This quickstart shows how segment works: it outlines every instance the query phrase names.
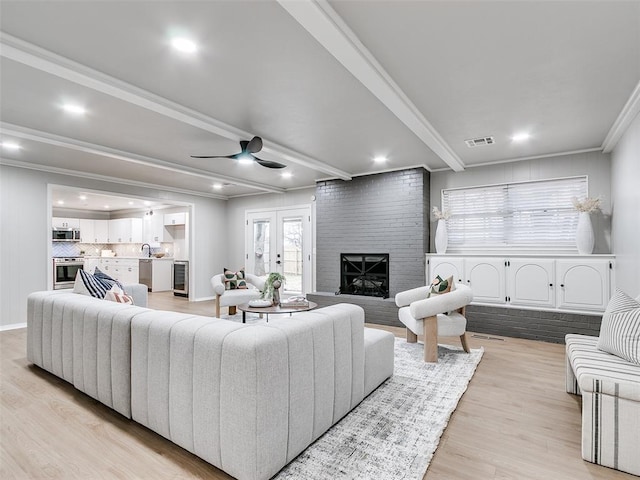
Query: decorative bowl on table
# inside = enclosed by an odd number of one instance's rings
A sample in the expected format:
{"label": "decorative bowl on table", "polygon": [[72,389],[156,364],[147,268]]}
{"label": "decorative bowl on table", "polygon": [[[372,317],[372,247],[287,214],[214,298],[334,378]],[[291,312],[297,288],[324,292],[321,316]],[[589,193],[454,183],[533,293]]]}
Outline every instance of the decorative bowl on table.
{"label": "decorative bowl on table", "polygon": [[250,301],[249,301],[248,305],[251,307],[255,308],[268,307],[272,305],[272,301],[263,299],[255,299]]}

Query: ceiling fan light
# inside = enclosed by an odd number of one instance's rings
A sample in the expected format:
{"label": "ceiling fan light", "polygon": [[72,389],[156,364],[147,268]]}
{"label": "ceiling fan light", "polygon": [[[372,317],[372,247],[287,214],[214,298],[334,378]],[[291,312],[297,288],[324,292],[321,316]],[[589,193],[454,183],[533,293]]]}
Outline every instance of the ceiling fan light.
{"label": "ceiling fan light", "polygon": [[243,154],[238,157],[238,160],[240,164],[248,165],[253,163],[254,161],[253,157],[247,154]]}

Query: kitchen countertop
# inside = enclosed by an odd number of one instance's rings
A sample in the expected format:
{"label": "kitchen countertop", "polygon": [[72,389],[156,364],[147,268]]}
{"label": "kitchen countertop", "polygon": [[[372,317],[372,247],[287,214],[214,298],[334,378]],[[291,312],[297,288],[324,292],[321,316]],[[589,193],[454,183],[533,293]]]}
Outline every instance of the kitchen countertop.
{"label": "kitchen countertop", "polygon": [[168,260],[173,261],[175,257],[164,257],[160,258],[144,256],[121,256],[105,257],[94,255],[86,255],[81,258],[88,259],[123,259],[132,260],[151,259],[155,261],[164,261]]}

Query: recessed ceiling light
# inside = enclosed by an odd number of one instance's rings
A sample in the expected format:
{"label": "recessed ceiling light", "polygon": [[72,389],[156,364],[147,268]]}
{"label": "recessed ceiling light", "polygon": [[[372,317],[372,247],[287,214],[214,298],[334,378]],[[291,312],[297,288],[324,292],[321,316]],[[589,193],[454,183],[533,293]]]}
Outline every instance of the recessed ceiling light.
{"label": "recessed ceiling light", "polygon": [[87,196],[85,195],[80,195],[79,198],[81,200],[87,200]]}
{"label": "recessed ceiling light", "polygon": [[287,179],[292,178],[292,173],[290,172],[282,172],[281,176],[283,177],[281,178]]}
{"label": "recessed ceiling light", "polygon": [[129,201],[128,204],[129,205],[134,205],[134,202],[133,201]]}
{"label": "recessed ceiling light", "polygon": [[387,161],[387,157],[383,156],[377,156],[374,158],[374,162],[377,163],[385,163]]}
{"label": "recessed ceiling light", "polygon": [[66,112],[78,115],[82,115],[86,113],[86,112],[85,108],[79,105],[75,104],[65,104],[64,103],[63,108]]}
{"label": "recessed ceiling light", "polygon": [[219,183],[215,183],[214,185],[213,183],[213,189],[217,190],[221,190],[223,187],[223,185]]}
{"label": "recessed ceiling light", "polygon": [[197,51],[197,47],[196,43],[189,39],[185,37],[176,37],[171,40],[172,47],[181,52],[188,53],[193,53]]}
{"label": "recessed ceiling light", "polygon": [[530,138],[530,134],[528,133],[523,132],[514,135],[511,137],[512,141],[517,142],[519,142],[527,140]]}
{"label": "recessed ceiling light", "polygon": [[149,201],[144,201],[144,205],[146,206],[150,206],[151,204],[151,202]]}
{"label": "recessed ceiling light", "polygon": [[58,200],[57,202],[59,205],[63,205],[65,202],[62,200]]}
{"label": "recessed ceiling light", "polygon": [[106,209],[110,208],[109,205],[104,205],[105,210]]}
{"label": "recessed ceiling light", "polygon": [[22,148],[21,147],[21,146],[14,142],[2,142],[2,144],[1,144],[3,149],[16,151]]}

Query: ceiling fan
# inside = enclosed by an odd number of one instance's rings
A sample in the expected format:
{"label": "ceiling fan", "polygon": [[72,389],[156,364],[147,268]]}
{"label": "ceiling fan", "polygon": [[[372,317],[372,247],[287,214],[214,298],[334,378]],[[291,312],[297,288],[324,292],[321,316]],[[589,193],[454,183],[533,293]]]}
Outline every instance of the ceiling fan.
{"label": "ceiling fan", "polygon": [[242,150],[241,152],[236,154],[223,156],[203,156],[191,155],[192,158],[226,158],[235,159],[241,161],[253,161],[265,167],[278,169],[287,167],[286,166],[277,162],[264,160],[254,156],[253,154],[259,152],[262,148],[263,145],[261,137],[255,136],[249,141],[243,140],[239,142]]}

